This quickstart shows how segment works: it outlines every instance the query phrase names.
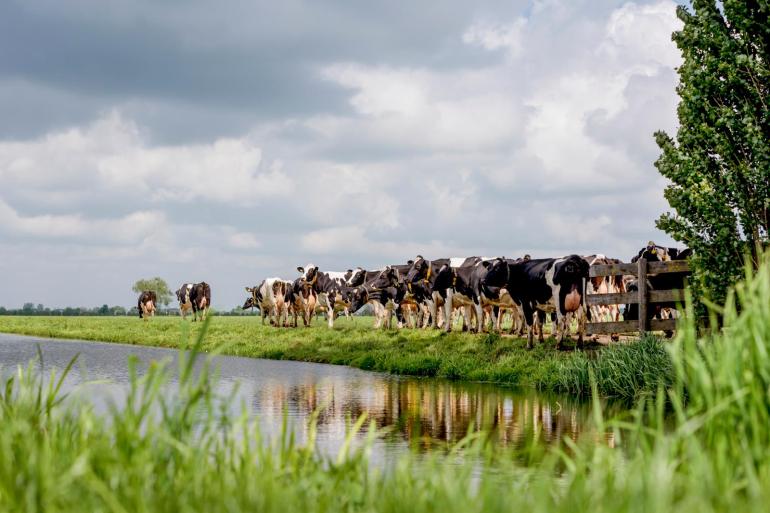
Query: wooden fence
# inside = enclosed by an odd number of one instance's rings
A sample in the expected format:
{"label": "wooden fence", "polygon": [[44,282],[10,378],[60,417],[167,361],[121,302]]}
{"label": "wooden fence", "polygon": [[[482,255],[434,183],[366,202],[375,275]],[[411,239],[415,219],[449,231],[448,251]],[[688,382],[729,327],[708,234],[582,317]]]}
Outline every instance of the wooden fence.
{"label": "wooden fence", "polygon": [[676,319],[648,319],[648,313],[649,305],[655,303],[684,301],[684,291],[680,289],[660,290],[648,290],[647,281],[647,276],[659,274],[690,271],[688,261],[682,260],[659,262],[648,262],[641,257],[636,263],[624,263],[604,265],[592,265],[588,274],[592,277],[624,275],[632,275],[637,277],[638,291],[634,292],[603,294],[587,294],[586,301],[588,306],[595,305],[638,304],[639,320],[603,322],[588,322],[586,328],[588,334],[611,334],[668,330],[676,329]]}

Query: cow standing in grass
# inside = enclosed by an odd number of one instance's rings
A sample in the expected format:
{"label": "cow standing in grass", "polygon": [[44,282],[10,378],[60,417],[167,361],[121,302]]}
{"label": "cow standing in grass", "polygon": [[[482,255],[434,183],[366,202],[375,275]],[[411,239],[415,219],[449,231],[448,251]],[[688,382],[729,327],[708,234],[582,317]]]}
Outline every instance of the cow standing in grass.
{"label": "cow standing in grass", "polygon": [[211,290],[209,285],[205,282],[194,284],[189,293],[189,299],[192,304],[193,316],[193,322],[197,321],[200,315],[200,320],[204,320],[211,305]]}
{"label": "cow standing in grass", "polygon": [[150,317],[154,316],[156,310],[157,300],[156,292],[151,291],[143,291],[138,299],[138,304],[139,318],[148,321]]}
{"label": "cow standing in grass", "polygon": [[[523,312],[528,329],[527,347],[532,348],[536,324],[542,319],[538,311],[555,314],[556,319],[554,330],[558,348],[569,331],[570,320],[574,314],[578,319],[578,345],[582,346],[586,322],[591,313],[586,309],[585,298],[586,284],[589,277],[589,265],[580,255],[571,255],[560,258],[534,259],[509,264],[508,290],[516,302],[522,305]],[[539,341],[543,342],[543,330],[540,326]]]}
{"label": "cow standing in grass", "polygon": [[184,320],[188,312],[192,312],[192,303],[190,297],[190,293],[195,283],[184,283],[175,293],[179,303],[179,308],[180,314]]}

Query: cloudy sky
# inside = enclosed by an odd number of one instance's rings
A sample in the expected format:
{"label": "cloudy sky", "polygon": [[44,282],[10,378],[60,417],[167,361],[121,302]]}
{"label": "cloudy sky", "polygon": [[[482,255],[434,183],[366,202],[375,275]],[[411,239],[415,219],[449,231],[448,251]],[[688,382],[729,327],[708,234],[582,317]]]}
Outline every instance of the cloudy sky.
{"label": "cloudy sky", "polygon": [[645,241],[670,242],[653,224],[667,205],[661,193],[665,185],[652,164],[659,155],[651,134],[658,129],[675,130],[677,50],[669,36],[678,26],[674,1],[556,0],[423,1],[405,8],[395,1],[311,0],[259,1],[7,0],[0,2],[0,277],[4,289],[0,305],[14,307],[28,301],[54,306],[134,303],[133,281],[160,274],[175,288],[184,281],[209,281],[216,306],[228,309],[244,300],[243,288],[271,275],[295,278],[295,267],[312,261],[328,271],[400,263],[421,252],[424,256],[605,254],[628,260]]}

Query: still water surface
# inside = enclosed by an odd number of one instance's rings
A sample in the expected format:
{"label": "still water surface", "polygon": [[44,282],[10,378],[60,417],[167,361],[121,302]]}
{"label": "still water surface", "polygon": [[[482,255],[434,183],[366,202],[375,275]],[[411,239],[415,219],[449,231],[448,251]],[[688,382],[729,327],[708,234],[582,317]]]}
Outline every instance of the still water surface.
{"label": "still water surface", "polygon": [[[548,445],[585,435],[603,443],[614,443],[610,434],[597,434],[589,427],[590,407],[588,403],[569,398],[484,384],[401,377],[332,365],[223,356],[212,359],[219,375],[217,390],[223,394],[235,393],[234,408],[243,405],[258,418],[265,435],[279,434],[285,415],[300,441],[307,436],[307,421],[313,411],[320,409],[317,434],[318,448],[331,455],[336,454],[345,438],[350,419],[365,413],[381,427],[390,427],[390,434],[375,443],[375,459],[388,458],[408,449],[411,444],[428,450],[462,438],[472,426],[489,430],[498,444],[505,446],[522,446],[532,442]],[[176,372],[176,350],[106,343],[56,340],[0,334],[0,372],[6,374],[35,358],[39,347],[43,356],[42,368],[46,374],[53,369],[63,369],[74,355],[79,354],[78,361],[66,380],[63,388],[77,397],[87,397],[99,411],[112,401],[120,404],[125,396],[129,379],[127,362],[131,354],[139,359],[141,371],[153,360],[170,362],[170,370]]]}

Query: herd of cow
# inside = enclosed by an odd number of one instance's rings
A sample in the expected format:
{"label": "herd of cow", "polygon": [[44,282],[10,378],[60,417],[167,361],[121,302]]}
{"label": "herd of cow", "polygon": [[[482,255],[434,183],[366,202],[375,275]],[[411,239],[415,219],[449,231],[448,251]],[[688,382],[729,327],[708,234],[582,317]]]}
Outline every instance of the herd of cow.
{"label": "herd of cow", "polygon": [[[522,335],[527,331],[528,347],[532,347],[536,333],[541,343],[544,338],[543,325],[549,315],[558,347],[568,335],[573,324],[577,325],[578,345],[582,345],[587,319],[620,321],[621,311],[617,305],[586,307],[585,294],[621,293],[637,288],[634,276],[589,277],[590,265],[617,263],[622,261],[601,255],[581,256],[576,254],[557,258],[532,259],[527,255],[519,259],[472,257],[429,260],[419,256],[403,265],[390,265],[378,270],[350,269],[344,272],[326,272],[311,264],[297,268],[301,276],[294,280],[267,278],[258,285],[245,288],[249,296],[242,309],[257,308],[261,311],[263,325],[267,319],[274,326],[297,326],[299,316],[307,327],[316,313],[324,313],[330,328],[340,312],[348,316],[369,304],[375,313],[375,327],[391,328],[394,314],[399,327],[433,327],[451,331],[455,314],[461,316],[463,329],[478,332],[487,331],[489,324],[498,332],[504,315],[511,316],[511,333]],[[210,285],[204,283],[185,283],[176,293],[182,317],[192,310],[194,320],[205,315],[211,303]],[[649,261],[679,260],[688,258],[692,252],[658,246],[651,242],[631,260],[643,257]],[[684,274],[664,274],[648,278],[648,289],[683,288]],[[156,301],[154,292],[146,291],[139,298],[139,317],[153,315]],[[638,318],[638,309],[628,304],[622,314],[628,320]],[[662,304],[650,314],[662,317],[675,305]]]}

